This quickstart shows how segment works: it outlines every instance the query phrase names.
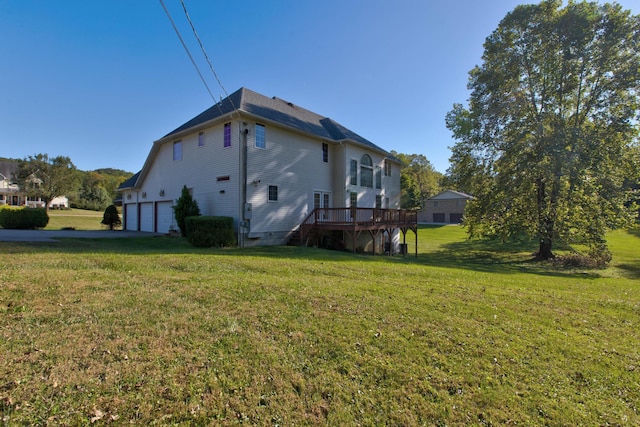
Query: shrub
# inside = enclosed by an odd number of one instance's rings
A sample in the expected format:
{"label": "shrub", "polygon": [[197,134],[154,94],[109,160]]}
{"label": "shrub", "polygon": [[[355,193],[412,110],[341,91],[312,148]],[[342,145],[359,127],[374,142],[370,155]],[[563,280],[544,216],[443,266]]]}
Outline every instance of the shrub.
{"label": "shrub", "polygon": [[233,218],[229,217],[199,216],[186,217],[187,240],[194,246],[199,247],[214,247],[235,246],[235,236],[233,228]]}
{"label": "shrub", "polygon": [[603,269],[607,267],[612,259],[612,254],[605,245],[597,245],[590,249],[589,254],[573,253],[559,256],[554,259],[555,264],[565,267],[569,267],[591,269]]}
{"label": "shrub", "polygon": [[175,219],[183,237],[187,236],[185,220],[188,217],[201,215],[197,202],[192,197],[186,185],[184,185],[182,191],[180,198],[176,200],[175,206],[173,207]]}
{"label": "shrub", "polygon": [[116,227],[119,227],[122,223],[119,214],[115,205],[111,205],[106,208],[103,216],[102,224],[109,226],[109,229],[112,230]]}
{"label": "shrub", "polygon": [[45,208],[23,208],[21,209],[0,209],[0,227],[7,229],[31,229],[44,228],[48,224],[49,218]]}

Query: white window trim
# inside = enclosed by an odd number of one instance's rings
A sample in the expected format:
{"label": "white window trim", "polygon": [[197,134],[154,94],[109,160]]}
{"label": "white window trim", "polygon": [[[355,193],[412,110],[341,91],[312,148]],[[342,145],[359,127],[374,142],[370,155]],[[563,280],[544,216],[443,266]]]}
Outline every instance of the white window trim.
{"label": "white window trim", "polygon": [[[257,149],[261,149],[263,150],[267,148],[266,127],[266,126],[260,123],[256,123],[255,129],[254,146]],[[258,143],[258,132],[257,130],[260,126],[264,131],[264,146],[259,146]]]}

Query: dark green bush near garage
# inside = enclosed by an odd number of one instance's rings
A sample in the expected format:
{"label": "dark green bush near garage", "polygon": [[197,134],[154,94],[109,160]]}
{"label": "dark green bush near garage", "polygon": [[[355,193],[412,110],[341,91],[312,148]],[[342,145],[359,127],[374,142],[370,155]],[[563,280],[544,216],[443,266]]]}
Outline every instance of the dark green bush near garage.
{"label": "dark green bush near garage", "polygon": [[190,216],[185,219],[186,231],[186,237],[189,243],[197,247],[224,247],[233,246],[236,244],[233,226],[233,218],[224,216]]}
{"label": "dark green bush near garage", "polygon": [[7,229],[37,229],[46,227],[49,221],[48,215],[45,209],[41,208],[26,208],[18,209],[7,208],[3,209],[0,209],[0,227]]}

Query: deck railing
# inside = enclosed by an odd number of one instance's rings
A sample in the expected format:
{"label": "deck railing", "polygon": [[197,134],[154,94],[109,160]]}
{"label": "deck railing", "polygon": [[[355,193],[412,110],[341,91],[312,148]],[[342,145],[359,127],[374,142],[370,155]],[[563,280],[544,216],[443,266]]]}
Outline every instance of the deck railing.
{"label": "deck railing", "polygon": [[380,229],[389,228],[403,228],[416,227],[417,223],[417,211],[413,210],[391,209],[361,208],[317,208],[312,211],[303,222],[300,227],[301,237],[304,240],[310,231],[316,228],[326,229],[345,230],[369,229],[374,228]]}

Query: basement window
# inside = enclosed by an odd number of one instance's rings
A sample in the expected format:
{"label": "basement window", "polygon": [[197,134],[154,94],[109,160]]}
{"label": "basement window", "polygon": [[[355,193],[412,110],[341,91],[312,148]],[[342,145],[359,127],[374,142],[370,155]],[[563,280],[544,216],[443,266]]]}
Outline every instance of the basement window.
{"label": "basement window", "polygon": [[278,187],[274,185],[269,185],[268,188],[268,201],[273,202],[278,201]]}

